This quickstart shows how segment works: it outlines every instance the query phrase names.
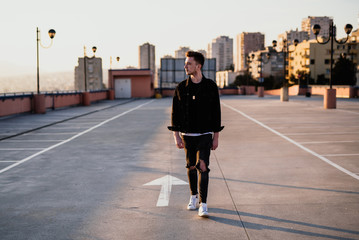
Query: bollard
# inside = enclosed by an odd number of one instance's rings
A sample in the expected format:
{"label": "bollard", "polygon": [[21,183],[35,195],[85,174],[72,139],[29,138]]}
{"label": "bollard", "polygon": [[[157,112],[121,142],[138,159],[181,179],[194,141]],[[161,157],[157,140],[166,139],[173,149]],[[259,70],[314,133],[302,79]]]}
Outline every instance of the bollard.
{"label": "bollard", "polygon": [[324,108],[327,109],[335,109],[336,107],[336,89],[326,89],[324,96]]}
{"label": "bollard", "polygon": [[281,94],[280,98],[281,102],[289,101],[289,97],[288,88],[289,87],[285,86],[281,88]]}
{"label": "bollard", "polygon": [[34,97],[34,112],[37,114],[45,114],[46,112],[46,108],[45,95],[43,94],[35,94]]}
{"label": "bollard", "polygon": [[263,86],[259,86],[258,89],[258,97],[264,97],[264,87]]}

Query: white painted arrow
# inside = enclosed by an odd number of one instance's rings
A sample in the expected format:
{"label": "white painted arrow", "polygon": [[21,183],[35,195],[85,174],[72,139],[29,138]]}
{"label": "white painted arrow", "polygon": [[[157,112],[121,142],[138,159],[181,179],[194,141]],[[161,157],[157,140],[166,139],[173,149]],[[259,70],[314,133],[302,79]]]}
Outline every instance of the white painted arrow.
{"label": "white painted arrow", "polygon": [[188,183],[170,175],[166,175],[166,176],[159,178],[148,183],[144,184],[144,186],[148,186],[159,185],[161,186],[161,190],[157,203],[156,207],[168,206],[169,204],[169,200],[172,187],[172,185],[187,185]]}

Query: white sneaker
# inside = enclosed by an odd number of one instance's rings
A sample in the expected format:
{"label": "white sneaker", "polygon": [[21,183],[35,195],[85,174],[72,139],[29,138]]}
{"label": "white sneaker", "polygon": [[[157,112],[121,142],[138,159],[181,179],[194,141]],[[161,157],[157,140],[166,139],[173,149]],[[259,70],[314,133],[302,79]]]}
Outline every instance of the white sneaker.
{"label": "white sneaker", "polygon": [[204,217],[208,218],[209,217],[207,205],[206,203],[201,203],[199,209],[198,214],[200,217]]}
{"label": "white sneaker", "polygon": [[196,205],[198,201],[198,199],[197,195],[191,195],[190,200],[187,207],[188,210],[194,210],[196,209]]}

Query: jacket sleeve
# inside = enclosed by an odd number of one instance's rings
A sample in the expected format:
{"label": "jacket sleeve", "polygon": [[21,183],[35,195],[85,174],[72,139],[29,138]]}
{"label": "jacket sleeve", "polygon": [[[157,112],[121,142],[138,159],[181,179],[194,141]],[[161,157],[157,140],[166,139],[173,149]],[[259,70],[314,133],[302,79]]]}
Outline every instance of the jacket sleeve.
{"label": "jacket sleeve", "polygon": [[213,90],[214,94],[213,97],[214,97],[213,101],[212,118],[213,120],[212,125],[213,123],[212,128],[214,132],[221,132],[219,131],[223,130],[224,126],[221,126],[221,110],[219,94],[219,90],[216,84]]}
{"label": "jacket sleeve", "polygon": [[174,94],[172,106],[171,122],[172,126],[168,126],[168,129],[172,131],[180,131],[181,127],[180,120],[180,101],[181,101],[179,93],[178,87],[177,87]]}

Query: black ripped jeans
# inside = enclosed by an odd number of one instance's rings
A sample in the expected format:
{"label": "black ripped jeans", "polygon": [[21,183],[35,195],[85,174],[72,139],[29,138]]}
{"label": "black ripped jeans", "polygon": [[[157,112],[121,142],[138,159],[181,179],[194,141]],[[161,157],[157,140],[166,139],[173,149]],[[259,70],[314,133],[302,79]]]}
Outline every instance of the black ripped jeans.
{"label": "black ripped jeans", "polygon": [[[198,192],[198,184],[199,186],[199,199],[201,203],[206,203],[207,201],[208,188],[209,178],[209,173],[210,169],[208,168],[209,164],[209,160],[213,139],[211,134],[205,134],[207,135],[195,136],[182,136],[184,143],[184,147],[186,155],[186,159],[187,165],[186,165],[188,177],[191,193],[191,195],[196,195]],[[202,171],[200,168],[200,160],[203,160],[206,166],[207,171]],[[191,167],[196,167],[192,170]],[[199,175],[199,182],[198,179],[198,173]]]}

